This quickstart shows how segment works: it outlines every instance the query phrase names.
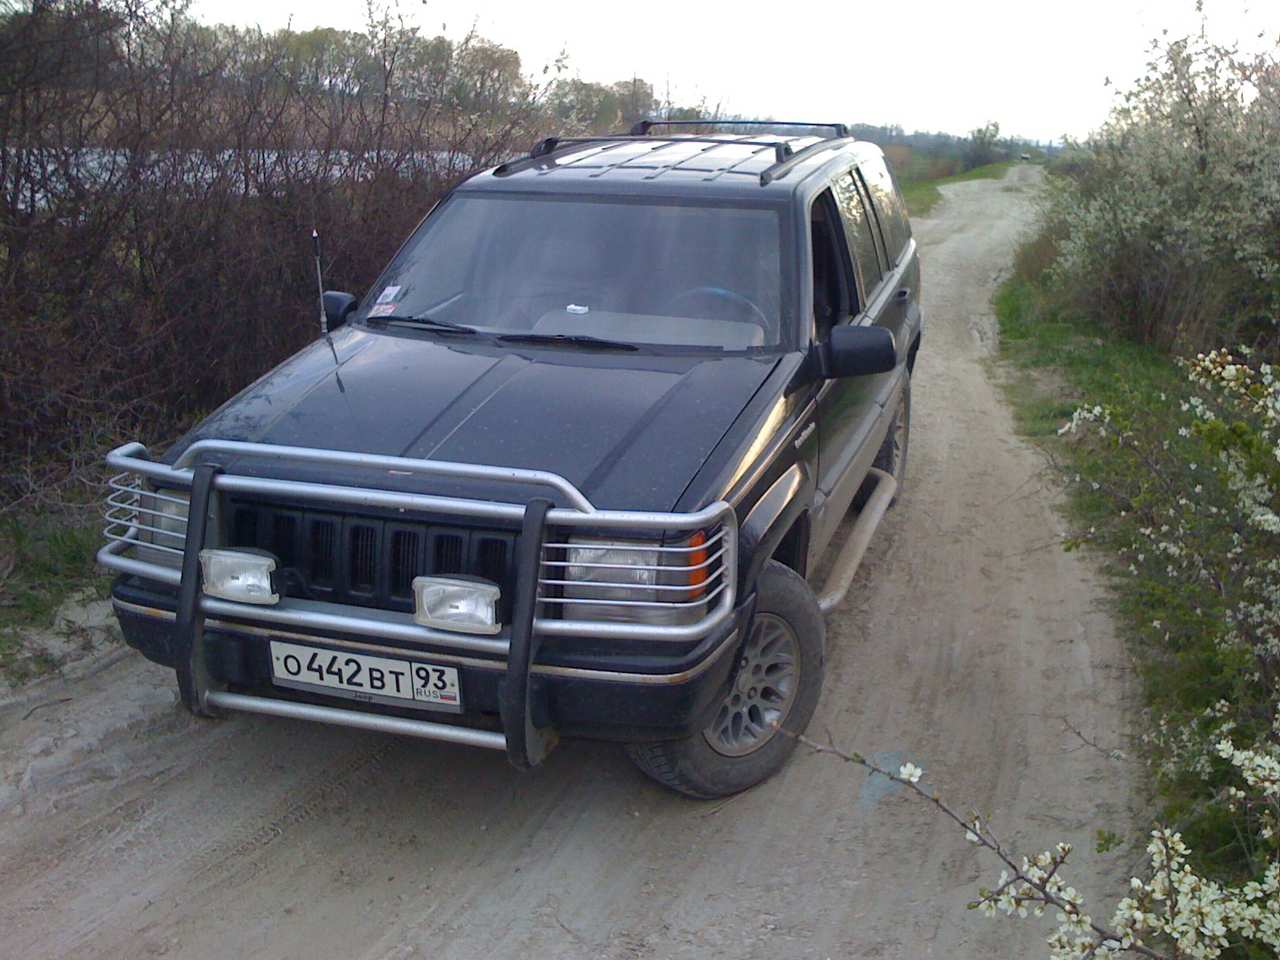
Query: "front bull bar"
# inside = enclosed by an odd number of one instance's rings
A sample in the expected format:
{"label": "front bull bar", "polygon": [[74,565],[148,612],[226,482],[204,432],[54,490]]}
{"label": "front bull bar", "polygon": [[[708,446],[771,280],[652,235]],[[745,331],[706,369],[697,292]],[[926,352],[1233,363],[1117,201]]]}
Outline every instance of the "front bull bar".
{"label": "front bull bar", "polygon": [[[523,770],[540,763],[558,740],[545,701],[542,678],[533,670],[543,635],[684,640],[698,640],[732,619],[735,600],[737,525],[731,506],[721,501],[685,514],[598,510],[567,479],[544,471],[388,457],[230,441],[204,440],[191,445],[173,466],[151,460],[141,443],[126,444],[108,454],[108,465],[162,484],[191,490],[180,571],[127,555],[139,543],[125,520],[108,516],[108,542],[97,554],[98,563],[111,570],[178,588],[178,604],[173,641],[180,693],[185,706],[200,716],[235,711],[306,720],[505,751],[512,764]],[[450,634],[365,610],[328,608],[326,604],[283,603],[278,607],[251,607],[204,595],[199,554],[208,541],[213,498],[218,490],[300,496],[304,499],[521,521],[516,569],[529,572],[519,578],[508,639]],[[232,692],[219,686],[207,669],[204,636],[205,615],[285,627],[338,630],[506,656],[506,671],[499,690],[500,731]],[[689,625],[663,626],[556,620],[538,616],[543,551],[548,525],[606,529],[687,530],[717,527],[722,537],[722,587],[703,619]],[[540,496],[525,502],[480,501],[244,476],[229,472],[206,456],[262,455],[278,459],[538,486],[569,503],[567,510]]]}
{"label": "front bull bar", "polygon": [[[390,716],[236,693],[216,688],[206,665],[202,572],[199,556],[206,539],[214,480],[221,468],[203,463],[193,469],[190,506],[175,627],[175,659],[180,695],[185,705],[198,716],[216,716],[219,709],[317,721],[381,732],[504,750],[513,766],[524,771],[541,763],[559,739],[538,705],[531,669],[541,642],[533,627],[539,581],[533,576],[519,578],[515,600],[506,673],[501,683],[499,705],[502,733],[448,724]],[[525,507],[516,569],[536,570],[544,543],[547,512],[554,506],[548,499],[535,498]]]}

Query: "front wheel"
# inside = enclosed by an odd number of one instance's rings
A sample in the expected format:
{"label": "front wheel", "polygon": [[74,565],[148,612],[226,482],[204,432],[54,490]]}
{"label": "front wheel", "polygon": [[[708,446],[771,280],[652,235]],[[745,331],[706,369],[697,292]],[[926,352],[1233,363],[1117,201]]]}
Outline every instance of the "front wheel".
{"label": "front wheel", "polygon": [[782,768],[795,745],[794,735],[804,732],[816,708],[823,684],[825,624],[814,595],[803,578],[778,562],[769,561],[759,579],[757,606],[728,688],[705,728],[682,740],[628,745],[628,755],[644,773],[668,787],[695,798],[709,799],[737,793],[765,780]]}

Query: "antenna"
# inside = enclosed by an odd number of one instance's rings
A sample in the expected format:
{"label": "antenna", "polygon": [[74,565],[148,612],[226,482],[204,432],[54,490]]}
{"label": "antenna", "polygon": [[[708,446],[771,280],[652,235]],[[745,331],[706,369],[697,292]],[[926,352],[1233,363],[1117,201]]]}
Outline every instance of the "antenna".
{"label": "antenna", "polygon": [[317,229],[313,227],[312,238],[318,288],[320,325],[322,336],[328,337],[327,316],[324,303],[324,286],[321,262],[321,250],[319,234]]}

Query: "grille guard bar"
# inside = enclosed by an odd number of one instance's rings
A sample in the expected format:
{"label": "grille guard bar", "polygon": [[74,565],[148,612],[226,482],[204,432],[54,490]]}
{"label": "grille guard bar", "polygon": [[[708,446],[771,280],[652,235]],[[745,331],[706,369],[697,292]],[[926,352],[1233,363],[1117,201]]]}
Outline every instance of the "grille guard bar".
{"label": "grille guard bar", "polygon": [[[150,459],[146,446],[133,441],[111,451],[105,460],[113,470],[140,475],[162,486],[191,489],[195,462],[244,455],[279,460],[410,473],[414,475],[483,480],[513,485],[542,487],[572,506],[548,508],[544,524],[551,528],[588,528],[593,531],[637,531],[675,533],[718,527],[722,587],[709,604],[706,615],[693,624],[665,625],[535,616],[533,632],[546,636],[685,641],[700,640],[731,619],[736,598],[737,521],[731,507],[722,501],[690,513],[599,510],[566,478],[546,471],[414,459],[232,441],[202,440],[189,447],[172,466]],[[510,646],[505,636],[486,638],[432,629],[416,624],[411,617],[380,610],[285,598],[273,608],[199,597],[199,606],[221,618],[352,633],[506,656]],[[382,489],[248,476],[219,472],[212,479],[212,490],[266,495],[341,506],[400,509],[410,512],[521,524],[528,504],[438,496]],[[106,569],[177,587],[183,578],[179,569],[126,555],[139,544],[135,530],[114,537],[98,551],[97,560]],[[539,577],[538,570],[521,570],[517,576]]]}
{"label": "grille guard bar", "polygon": [[[296,717],[502,749],[518,769],[538,765],[557,739],[546,722],[531,671],[542,638],[554,635],[604,638],[691,641],[702,639],[733,619],[736,589],[737,521],[731,506],[722,500],[696,512],[676,513],[599,510],[567,479],[550,472],[220,440],[201,440],[186,449],[172,466],[152,460],[145,445],[133,441],[111,451],[106,459],[111,469],[191,492],[180,569],[126,554],[149,550],[141,529],[155,531],[141,498],[153,495],[138,487],[130,523],[129,484],[111,483],[104,543],[96,559],[105,568],[178,588],[178,606],[174,637],[179,685],[184,703],[196,714],[216,713],[218,708]],[[214,496],[218,491],[267,495],[334,505],[373,507],[518,524],[522,531],[516,566],[516,614],[500,636],[488,637],[431,629],[392,611],[289,598],[269,607],[233,602],[202,594],[198,556],[205,543]],[[212,680],[205,666],[203,635],[206,614],[228,621],[308,628],[390,639],[425,646],[458,649],[504,657],[507,675],[501,688],[503,734],[465,730],[449,724],[400,719],[228,692]],[[664,535],[714,529],[715,556],[701,566],[718,560],[718,586],[705,594],[706,612],[698,621],[680,626],[540,617],[547,528],[586,528],[598,535],[602,531],[648,532]],[[277,460],[537,487],[557,496],[567,507],[539,497],[524,503],[466,499],[382,489],[248,476],[225,472],[218,460],[241,455]]]}

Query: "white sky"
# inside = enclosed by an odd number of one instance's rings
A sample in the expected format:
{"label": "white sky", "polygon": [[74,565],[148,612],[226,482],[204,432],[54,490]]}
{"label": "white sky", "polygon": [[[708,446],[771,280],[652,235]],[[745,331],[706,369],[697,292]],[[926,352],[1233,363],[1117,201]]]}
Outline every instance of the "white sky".
{"label": "white sky", "polygon": [[[401,13],[426,34],[461,37],[474,23],[480,34],[519,51],[526,73],[537,74],[563,50],[569,55],[569,74],[605,83],[637,75],[652,82],[660,98],[668,88],[674,103],[706,102],[728,112],[791,119],[902,124],[905,128],[965,133],[991,119],[1000,122],[1002,132],[1041,139],[1084,135],[1104,119],[1115,91],[1104,87],[1106,76],[1123,87],[1143,70],[1149,41],[1167,27],[1173,36],[1199,29],[1193,0],[890,0],[886,2],[758,2],[754,0],[634,0],[623,4],[598,0],[490,0],[401,0]],[[194,0],[193,13],[204,21],[301,29],[322,26],[360,30],[366,17],[363,0]],[[1213,38],[1254,47],[1280,39],[1280,4],[1272,0],[1204,0]]]}

